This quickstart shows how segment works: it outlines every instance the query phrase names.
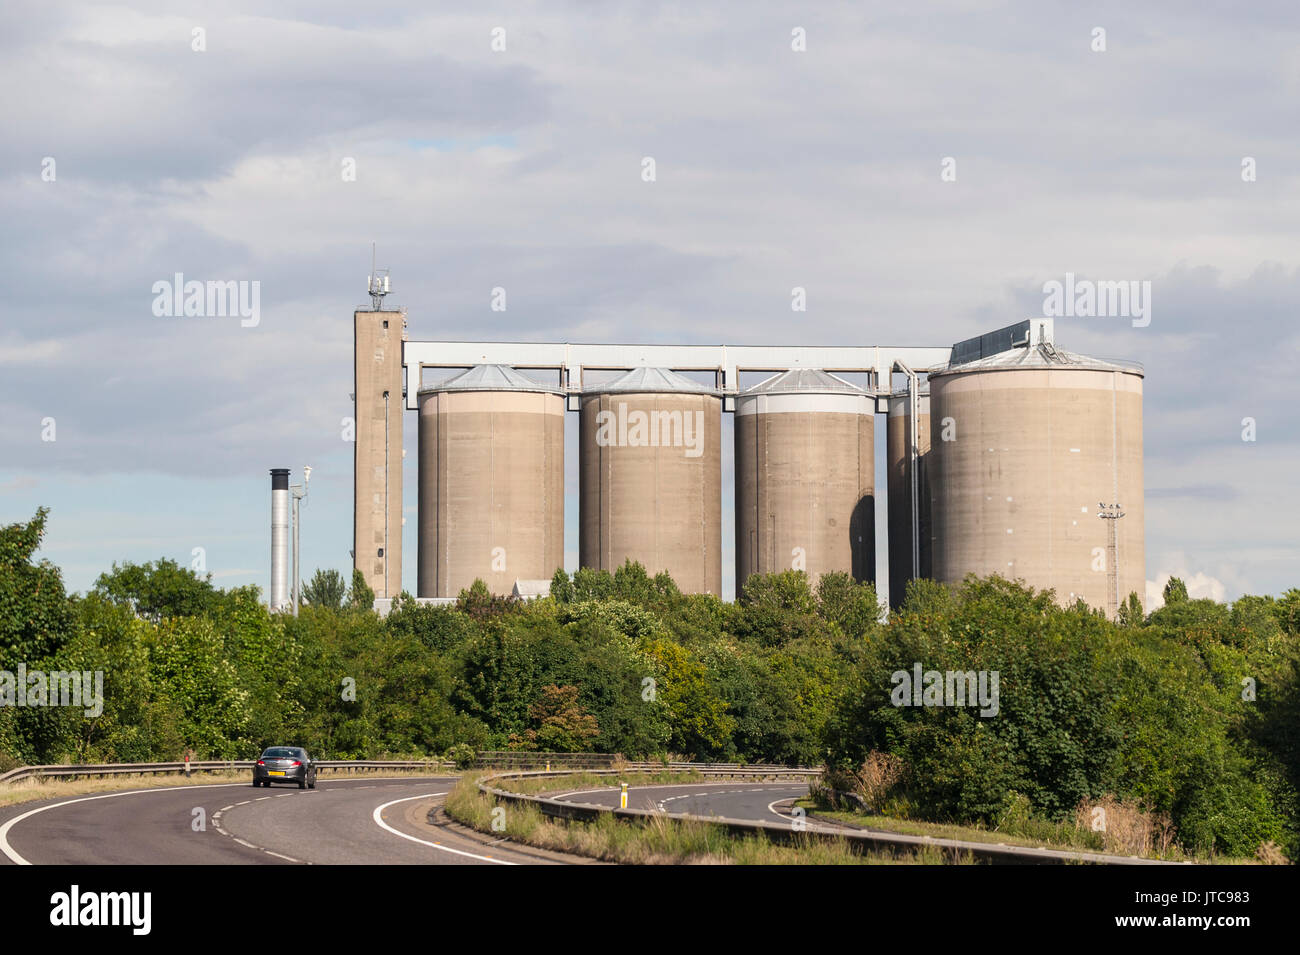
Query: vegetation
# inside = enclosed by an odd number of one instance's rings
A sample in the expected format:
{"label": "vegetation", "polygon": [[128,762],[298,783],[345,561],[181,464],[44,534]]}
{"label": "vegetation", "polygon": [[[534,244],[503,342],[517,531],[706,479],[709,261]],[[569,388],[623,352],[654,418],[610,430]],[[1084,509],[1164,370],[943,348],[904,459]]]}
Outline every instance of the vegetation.
{"label": "vegetation", "polygon": [[[495,799],[480,792],[475,777],[465,776],[449,794],[445,806],[452,818],[478,831],[544,849],[586,856],[597,860],[627,864],[747,864],[768,865],[938,863],[948,861],[939,849],[926,849],[897,858],[889,853],[856,853],[843,841],[810,840],[800,845],[778,845],[761,836],[734,836],[721,826],[660,815],[644,822],[618,819],[605,813],[592,823],[559,823],[545,817],[534,806],[498,805]],[[548,780],[551,785],[567,787],[608,784],[608,778],[575,776]],[[517,789],[512,779],[510,789]]]}
{"label": "vegetation", "polygon": [[[331,575],[317,573],[299,617],[267,612],[255,587],[223,589],[171,560],[113,566],[86,595],[66,595],[58,568],[36,557],[46,518],[42,509],[32,521],[0,528],[0,669],[103,671],[103,712],[93,717],[74,707],[0,706],[0,770],[22,763],[129,761],[247,757],[266,744],[291,740],[329,758],[448,757],[464,767],[474,750],[512,748],[828,766],[830,781],[891,818],[993,828],[1023,816],[1025,832],[1091,820],[1094,808],[1123,807],[1136,831],[1160,842],[1168,831],[1187,854],[1249,856],[1270,844],[1294,859],[1300,847],[1300,593],[1242,597],[1230,605],[1189,598],[1182,581],[1169,581],[1165,606],[1147,615],[1133,595],[1116,621],[1000,578],[970,579],[957,589],[915,580],[899,610],[882,618],[874,590],[843,575],[824,575],[814,589],[798,571],[749,579],[735,603],[681,593],[670,578],[629,563],[614,573],[556,571],[550,598],[526,602],[493,596],[478,582],[453,606],[424,606],[403,594],[384,619],[370,609],[374,596],[357,573],[346,597]],[[897,676],[922,671],[999,674],[996,716],[969,705],[900,705]]]}

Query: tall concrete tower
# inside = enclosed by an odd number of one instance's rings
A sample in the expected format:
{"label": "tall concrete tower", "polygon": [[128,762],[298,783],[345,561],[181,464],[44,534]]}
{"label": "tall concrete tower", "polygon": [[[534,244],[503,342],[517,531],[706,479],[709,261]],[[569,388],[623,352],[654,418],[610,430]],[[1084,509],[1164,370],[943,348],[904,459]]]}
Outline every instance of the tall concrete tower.
{"label": "tall concrete tower", "polygon": [[[372,276],[371,289],[376,308],[354,312],[354,390],[355,414],[354,481],[354,567],[360,570],[377,597],[394,597],[402,591],[402,530],[403,384],[402,351],[406,324],[404,312],[382,309],[382,293],[375,294],[377,276]],[[386,276],[381,287],[387,292]]]}

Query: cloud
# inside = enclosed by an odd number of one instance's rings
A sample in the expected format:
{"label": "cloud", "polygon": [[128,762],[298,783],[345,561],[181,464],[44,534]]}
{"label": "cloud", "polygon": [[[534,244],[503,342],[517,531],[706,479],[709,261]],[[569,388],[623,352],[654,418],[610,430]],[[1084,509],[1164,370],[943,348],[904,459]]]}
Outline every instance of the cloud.
{"label": "cloud", "polygon": [[[884,12],[848,5],[799,8],[762,0],[734,10],[520,2],[492,12],[443,14],[419,3],[365,9],[336,0],[284,0],[192,16],[161,0],[129,0],[109,8],[60,0],[0,13],[0,82],[25,92],[0,104],[0,217],[19,225],[0,239],[0,282],[16,292],[0,303],[0,440],[9,474],[40,474],[56,515],[84,507],[75,476],[115,487],[109,506],[149,531],[129,538],[84,522],[51,544],[54,559],[97,534],[99,554],[153,560],[143,540],[190,533],[196,518],[157,518],[221,482],[224,502],[250,529],[223,559],[230,568],[266,568],[262,487],[268,466],[340,460],[333,498],[317,498],[305,566],[346,566],[351,545],[350,447],[340,440],[339,418],[352,413],[351,310],[362,303],[374,240],[414,339],[944,345],[1042,311],[1042,282],[1063,276],[1152,281],[1152,325],[1080,318],[1056,323],[1063,348],[1144,362],[1148,567],[1198,567],[1233,594],[1250,585],[1272,593],[1298,584],[1300,508],[1288,493],[1299,449],[1300,355],[1300,233],[1293,229],[1300,178],[1300,14],[1284,3],[1255,5],[1251,17],[1166,3],[1103,5],[1109,51],[1088,51],[1092,21],[1061,5],[1017,4],[1015,17],[990,19],[978,3],[948,2]],[[252,330],[226,319],[155,319],[150,286],[179,272],[199,280],[259,280],[263,321]],[[791,287],[807,288],[809,312],[790,313]],[[808,52],[790,51],[792,26],[807,28]],[[491,52],[490,29],[507,28],[507,52]],[[658,181],[640,180],[641,157],[656,158]],[[58,441],[40,441],[43,417],[57,418]],[[1242,182],[1239,162],[1256,157],[1259,180]],[[508,311],[489,310],[495,286],[508,290]],[[940,181],[940,160],[955,157],[957,181]],[[207,52],[190,49],[192,28],[207,29]],[[40,180],[44,156],[57,159],[57,180]],[[345,157],[356,159],[355,183],[339,174]],[[1244,418],[1256,421],[1257,440],[1242,441]],[[414,456],[414,417],[407,419],[408,465]]]}
{"label": "cloud", "polygon": [[1188,596],[1193,599],[1207,598],[1219,602],[1224,602],[1228,591],[1226,586],[1222,581],[1202,572],[1188,574],[1184,573],[1160,573],[1155,580],[1146,580],[1146,597],[1144,609],[1148,614],[1164,605],[1164,589],[1172,577],[1176,576],[1183,580],[1187,587]]}

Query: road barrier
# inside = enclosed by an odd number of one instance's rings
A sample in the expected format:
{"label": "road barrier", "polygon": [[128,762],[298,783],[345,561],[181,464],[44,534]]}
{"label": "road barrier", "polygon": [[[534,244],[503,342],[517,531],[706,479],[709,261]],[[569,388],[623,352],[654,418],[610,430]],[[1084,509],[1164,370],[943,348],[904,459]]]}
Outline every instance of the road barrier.
{"label": "road barrier", "polygon": [[[142,763],[49,765],[20,767],[0,775],[0,785],[33,778],[54,778],[103,777],[117,775],[153,775],[157,774],[251,770],[255,764],[255,760],[227,760],[223,761],[207,761]],[[456,771],[452,763],[437,761],[391,760],[318,760],[315,764],[318,769],[338,769],[365,772],[397,769],[410,770]]]}
{"label": "road barrier", "polygon": [[[1185,865],[1190,864],[1102,853],[1016,846],[847,828],[841,830],[813,829],[813,821],[804,819],[804,829],[786,823],[673,813],[670,818],[720,826],[733,835],[761,835],[778,844],[803,845],[813,841],[829,842],[842,841],[858,852],[872,851],[905,854],[928,848],[941,850],[949,858],[967,857],[981,862],[1007,864]],[[483,776],[476,782],[480,791],[504,804],[535,807],[546,816],[567,821],[593,822],[604,814],[625,821],[645,821],[666,816],[663,811],[612,807],[509,792],[490,784],[499,780],[570,776],[564,771],[516,771]],[[820,774],[821,770],[798,767],[725,767],[715,774],[707,764],[681,764],[710,777],[764,779],[794,778],[809,779]],[[617,777],[635,772],[651,772],[665,768],[658,764],[630,764],[623,769],[590,771],[592,775]]]}

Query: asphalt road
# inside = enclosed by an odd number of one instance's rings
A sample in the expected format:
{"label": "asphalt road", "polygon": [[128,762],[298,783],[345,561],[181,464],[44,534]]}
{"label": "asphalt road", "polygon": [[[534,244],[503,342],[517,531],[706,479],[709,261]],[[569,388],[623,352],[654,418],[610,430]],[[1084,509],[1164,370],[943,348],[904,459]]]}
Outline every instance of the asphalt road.
{"label": "asphalt road", "polygon": [[[775,783],[743,783],[727,782],[641,786],[633,784],[629,788],[629,808],[656,810],[671,814],[685,814],[720,817],[737,820],[774,822],[791,820],[790,809],[794,799],[809,794],[808,784],[797,782]],[[558,793],[551,797],[565,801],[614,807],[619,805],[621,791],[619,786]],[[806,823],[809,829],[834,829],[838,827],[821,824]]]}
{"label": "asphalt road", "polygon": [[[135,790],[20,804],[0,810],[0,864],[107,865],[162,864],[224,865],[255,864],[546,864],[550,859],[430,824],[426,817],[457,781],[453,778],[423,777],[418,778],[321,781],[315,791],[280,787],[254,788],[248,783]],[[201,818],[205,826],[197,832],[194,824]]]}

